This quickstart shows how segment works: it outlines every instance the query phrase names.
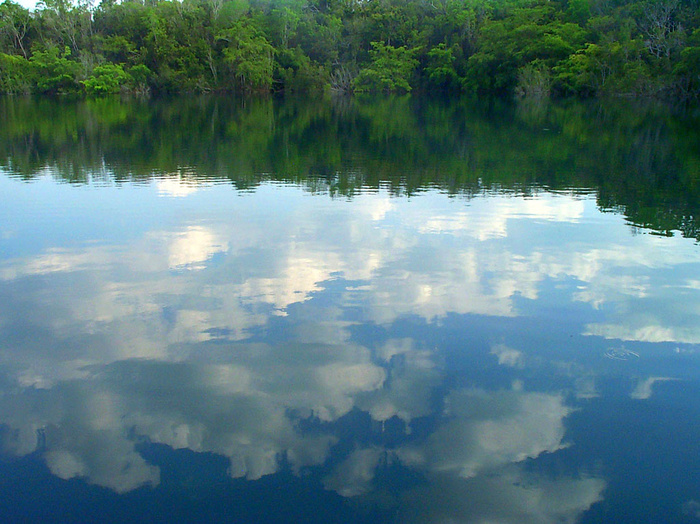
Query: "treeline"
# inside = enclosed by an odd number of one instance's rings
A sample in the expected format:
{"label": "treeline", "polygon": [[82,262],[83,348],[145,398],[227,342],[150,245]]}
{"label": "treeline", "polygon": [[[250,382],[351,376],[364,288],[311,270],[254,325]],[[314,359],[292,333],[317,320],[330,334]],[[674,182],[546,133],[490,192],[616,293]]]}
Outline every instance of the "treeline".
{"label": "treeline", "polygon": [[697,98],[700,94],[700,0],[148,0],[103,0],[98,6],[67,0],[43,0],[33,12],[9,0],[0,5],[0,93],[62,93],[232,92],[309,91],[331,89],[341,92],[407,92],[413,89],[495,95],[514,94],[533,97],[617,95]]}

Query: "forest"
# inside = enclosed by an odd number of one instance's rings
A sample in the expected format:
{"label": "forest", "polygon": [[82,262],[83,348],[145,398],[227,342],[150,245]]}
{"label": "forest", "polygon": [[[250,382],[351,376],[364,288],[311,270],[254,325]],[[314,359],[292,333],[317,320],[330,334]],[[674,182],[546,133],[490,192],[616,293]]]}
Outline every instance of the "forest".
{"label": "forest", "polygon": [[700,98],[700,0],[121,0],[103,0],[98,6],[84,0],[43,0],[31,11],[10,0],[0,3],[0,93],[66,94],[91,96],[115,93],[248,93],[333,91],[340,93],[393,92],[463,93],[481,96],[564,97],[620,96],[691,100]]}

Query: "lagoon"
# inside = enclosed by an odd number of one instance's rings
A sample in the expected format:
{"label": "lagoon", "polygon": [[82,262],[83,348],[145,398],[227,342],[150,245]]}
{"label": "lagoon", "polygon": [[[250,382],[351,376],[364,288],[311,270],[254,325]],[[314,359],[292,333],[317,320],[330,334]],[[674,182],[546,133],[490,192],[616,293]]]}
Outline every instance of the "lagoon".
{"label": "lagoon", "polygon": [[70,100],[0,99],[0,515],[6,522],[697,522],[700,517],[700,212],[700,129],[698,113],[630,102],[511,103],[396,97],[369,99],[190,98]]}

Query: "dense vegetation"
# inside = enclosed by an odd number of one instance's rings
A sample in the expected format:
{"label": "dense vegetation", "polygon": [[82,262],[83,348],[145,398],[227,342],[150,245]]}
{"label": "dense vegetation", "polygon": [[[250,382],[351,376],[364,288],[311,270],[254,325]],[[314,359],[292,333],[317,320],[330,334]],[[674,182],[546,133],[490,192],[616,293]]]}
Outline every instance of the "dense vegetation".
{"label": "dense vegetation", "polygon": [[32,12],[9,0],[0,5],[0,93],[67,93],[255,91],[309,91],[329,88],[345,92],[380,91],[406,92],[414,89],[484,94],[559,95],[593,96],[602,94],[696,98],[700,94],[700,0],[142,0],[104,0],[97,6],[69,0],[45,0]]}

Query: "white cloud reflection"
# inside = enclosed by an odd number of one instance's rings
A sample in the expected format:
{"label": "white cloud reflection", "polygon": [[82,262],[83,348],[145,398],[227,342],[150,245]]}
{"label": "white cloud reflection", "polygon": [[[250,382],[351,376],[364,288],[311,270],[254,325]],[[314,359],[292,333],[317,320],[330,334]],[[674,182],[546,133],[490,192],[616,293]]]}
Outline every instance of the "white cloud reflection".
{"label": "white cloud reflection", "polygon": [[420,448],[403,450],[400,454],[406,463],[428,468],[432,471],[453,473],[459,477],[470,478],[490,469],[536,457],[545,452],[552,453],[567,446],[564,442],[564,418],[572,411],[565,405],[562,396],[525,392],[517,388],[510,391],[490,392],[475,390],[464,390],[452,392],[446,399],[447,414],[451,419],[431,435],[426,446]]}
{"label": "white cloud reflection", "polygon": [[163,237],[163,242],[167,245],[168,259],[168,268],[173,269],[202,269],[206,267],[206,262],[217,253],[225,253],[228,249],[228,243],[224,240],[218,238],[210,229],[200,226],[189,226],[182,231]]}
{"label": "white cloud reflection", "polygon": [[177,173],[172,176],[159,178],[154,182],[159,196],[165,197],[184,198],[200,190],[203,186],[202,180],[189,179],[181,173]]}
{"label": "white cloud reflection", "polygon": [[434,474],[465,478],[497,474],[504,467],[547,453],[552,453],[565,447],[563,420],[572,411],[564,405],[562,396],[527,392],[517,389],[503,391],[463,390],[452,391],[446,399],[445,421],[431,434],[425,443],[384,450],[377,447],[356,450],[325,480],[326,486],[346,496],[355,496],[368,491],[380,460],[387,459]]}
{"label": "white cloud reflection", "polygon": [[[276,205],[263,201],[277,195],[263,191],[259,207],[239,209],[240,217],[253,213],[243,224],[221,221],[147,233],[141,242],[128,246],[87,245],[77,248],[52,248],[33,257],[1,262],[0,277],[6,281],[41,275],[79,272],[91,276],[78,281],[87,310],[102,312],[94,320],[125,316],[124,305],[139,296],[139,305],[154,313],[163,307],[163,297],[209,296],[213,305],[190,315],[199,325],[239,334],[267,318],[253,314],[250,305],[270,304],[278,314],[323,290],[327,282],[337,278],[363,282],[365,319],[385,325],[404,315],[418,315],[430,321],[454,313],[511,317],[521,315],[515,299],[539,300],[544,282],[578,281],[578,285],[569,298],[599,308],[613,304],[615,323],[593,322],[581,331],[587,334],[626,340],[700,343],[700,328],[691,316],[665,315],[657,303],[675,296],[668,286],[651,286],[650,280],[680,264],[700,264],[697,250],[685,249],[684,239],[659,239],[647,236],[632,237],[623,229],[611,236],[608,248],[596,232],[598,224],[590,217],[595,201],[578,196],[541,194],[531,198],[492,197],[470,201],[469,206],[431,194],[411,206],[382,194],[360,194],[354,202],[314,208],[315,199],[302,201],[279,213],[265,214]],[[509,241],[509,227],[526,221],[543,230],[526,245]],[[689,300],[678,306],[688,311],[700,309],[700,296],[685,274],[675,279]],[[581,238],[560,235],[559,228],[577,221]],[[202,275],[168,275],[164,270],[197,269]],[[216,267],[204,272],[216,255],[221,257]],[[169,306],[181,313],[186,306],[176,302]],[[498,234],[487,233],[487,229],[497,223]]]}
{"label": "white cloud reflection", "polygon": [[584,200],[579,198],[557,198],[550,195],[541,194],[534,197],[518,199],[514,198],[490,197],[473,200],[468,211],[459,211],[441,215],[433,215],[426,218],[424,222],[418,224],[417,230],[423,233],[439,233],[464,234],[481,241],[508,237],[509,222],[516,220],[532,220],[576,223],[582,218],[585,210]]}
{"label": "white cloud reflection", "polygon": [[397,502],[398,520],[405,522],[526,522],[541,523],[576,522],[583,512],[602,499],[606,483],[603,479],[567,477],[547,478],[526,472],[519,464],[526,459],[553,452],[565,447],[563,421],[571,411],[564,403],[562,396],[523,391],[517,384],[512,390],[495,391],[473,390],[458,390],[451,393],[446,400],[445,419],[423,444],[387,449],[376,446],[355,449],[324,480],[324,486],[344,496],[361,498],[377,488],[377,474],[380,469],[393,465],[403,465],[422,472],[430,481],[399,495]]}
{"label": "white cloud reflection", "polygon": [[[49,470],[62,479],[78,477],[121,493],[160,482],[159,468],[143,460],[130,433],[179,449],[216,453],[230,459],[229,475],[254,480],[279,471],[283,461],[296,472],[325,464],[337,439],[333,432],[300,433],[292,412],[304,417],[314,413],[331,421],[356,406],[381,404],[386,399],[406,399],[404,419],[430,414],[429,399],[441,377],[428,373],[425,387],[409,387],[420,380],[417,371],[434,369],[435,358],[401,340],[389,342],[381,353],[400,365],[390,367],[391,383],[384,382],[382,370],[364,362],[366,350],[297,345],[274,347],[258,344],[229,345],[223,348],[200,346],[196,355],[181,363],[134,360],[119,362],[95,371],[86,379],[63,382],[46,391],[27,389],[0,396],[0,409],[13,437],[4,442],[6,450],[22,456],[41,447]],[[427,485],[399,495],[402,521],[434,522],[443,518],[473,521],[487,517],[513,523],[519,514],[528,522],[555,522],[571,520],[600,499],[605,483],[600,479],[542,478],[522,472],[520,462],[565,448],[563,422],[570,412],[561,395],[526,391],[518,384],[509,390],[457,389],[448,394],[438,426],[419,441],[390,449],[379,446],[358,447],[325,474],[323,486],[345,497],[372,496],[379,468],[392,464],[410,468],[430,478]],[[236,354],[235,364],[221,361],[222,355]],[[385,421],[385,414],[370,412],[376,421]]]}
{"label": "white cloud reflection", "polygon": [[[9,378],[0,401],[4,422],[13,432],[5,447],[20,456],[38,449],[37,431],[44,435],[48,468],[62,478],[80,477],[120,492],[159,482],[159,470],[141,459],[127,429],[154,442],[228,457],[231,476],[255,479],[277,472],[285,461],[296,471],[324,464],[338,438],[330,433],[302,435],[293,417],[332,423],[358,408],[380,424],[397,417],[410,432],[411,422],[434,413],[436,389],[445,374],[438,350],[421,346],[409,338],[393,338],[371,349],[353,341],[352,327],[364,323],[386,328],[399,319],[414,316],[435,325],[452,313],[514,318],[531,313],[522,304],[545,311],[567,306],[588,307],[590,315],[578,334],[634,341],[700,343],[696,314],[700,298],[692,276],[700,263],[698,251],[685,240],[632,236],[617,216],[603,238],[594,199],[585,196],[540,194],[528,199],[497,196],[466,202],[431,193],[407,203],[381,192],[334,204],[289,189],[282,193],[263,190],[254,198],[237,200],[235,212],[203,222],[185,217],[168,226],[158,225],[129,245],[56,246],[22,258],[0,261],[0,290],[7,301],[0,308],[0,363]],[[361,496],[370,490],[379,464],[389,460],[422,472],[434,481],[429,488],[419,488],[405,502],[430,521],[569,522],[601,498],[604,482],[585,478],[544,479],[523,473],[521,462],[566,448],[564,419],[572,412],[561,393],[533,392],[520,387],[492,391],[476,386],[443,391],[445,408],[435,429],[424,440],[389,450],[380,446],[359,446],[325,477],[324,485],[344,496]],[[493,362],[512,373],[528,363],[526,351],[488,340]],[[580,399],[598,396],[594,377],[586,376],[575,385]],[[631,396],[648,399],[659,377],[640,382]],[[183,196],[188,192],[172,187],[169,194]],[[528,235],[512,233],[528,225]],[[552,285],[561,286],[556,295],[547,291]],[[651,286],[660,277],[669,285]],[[682,286],[685,301],[676,301]]]}
{"label": "white cloud reflection", "polygon": [[515,367],[522,365],[523,361],[523,353],[520,351],[509,347],[503,344],[498,344],[491,348],[491,354],[496,356],[500,365]]}
{"label": "white cloud reflection", "polygon": [[650,377],[639,381],[638,383],[630,395],[634,399],[645,400],[651,398],[653,391],[654,384],[677,380],[669,377]]}
{"label": "white cloud reflection", "polygon": [[606,484],[602,479],[566,477],[552,479],[526,473],[517,467],[510,467],[501,474],[467,479],[451,476],[435,476],[427,486],[415,489],[404,495],[401,501],[400,522],[463,523],[536,524],[574,523],[579,521],[583,513],[596,503],[602,500]]}

